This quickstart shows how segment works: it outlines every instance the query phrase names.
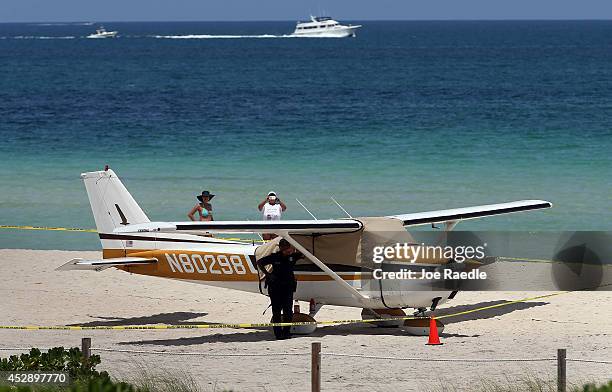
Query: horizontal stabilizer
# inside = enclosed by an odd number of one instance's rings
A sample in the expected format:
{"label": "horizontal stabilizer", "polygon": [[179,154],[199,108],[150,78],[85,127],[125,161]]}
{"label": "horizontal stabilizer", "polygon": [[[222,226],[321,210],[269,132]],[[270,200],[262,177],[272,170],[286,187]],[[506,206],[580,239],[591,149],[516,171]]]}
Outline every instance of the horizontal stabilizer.
{"label": "horizontal stabilizer", "polygon": [[158,260],[154,258],[128,257],[123,257],[121,258],[114,258],[98,260],[86,260],[79,258],[73,259],[59,267],[55,270],[61,271],[74,270],[91,270],[100,271],[112,267],[131,265],[143,265],[156,263]]}
{"label": "horizontal stabilizer", "polygon": [[551,202],[540,200],[523,200],[511,202],[460,208],[414,213],[390,216],[390,218],[400,219],[405,226],[414,226],[433,223],[454,222],[465,220],[498,215],[519,212],[550,208],[553,206]]}

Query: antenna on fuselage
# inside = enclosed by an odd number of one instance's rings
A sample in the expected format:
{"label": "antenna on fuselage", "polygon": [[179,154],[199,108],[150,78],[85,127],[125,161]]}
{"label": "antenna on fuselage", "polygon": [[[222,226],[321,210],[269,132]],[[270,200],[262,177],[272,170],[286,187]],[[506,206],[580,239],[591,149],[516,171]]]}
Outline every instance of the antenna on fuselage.
{"label": "antenna on fuselage", "polygon": [[307,207],[303,204],[296,198],[295,200],[299,203],[301,207],[305,209],[308,214],[311,215],[314,220],[319,220],[306,208]]}
{"label": "antenna on fuselage", "polygon": [[337,202],[333,196],[330,196],[330,199],[346,214],[349,218],[353,218],[350,213],[341,206],[339,202]]}

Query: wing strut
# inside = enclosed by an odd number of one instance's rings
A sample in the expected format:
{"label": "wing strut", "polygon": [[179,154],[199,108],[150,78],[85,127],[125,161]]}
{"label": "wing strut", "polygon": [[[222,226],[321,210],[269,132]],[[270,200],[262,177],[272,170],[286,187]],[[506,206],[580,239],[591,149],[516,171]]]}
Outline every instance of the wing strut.
{"label": "wing strut", "polygon": [[328,275],[337,282],[339,283],[342,288],[349,292],[351,296],[357,299],[360,303],[365,304],[368,298],[364,296],[352,286],[349,284],[337,274],[328,267],[320,260],[316,256],[310,252],[294,239],[291,236],[288,232],[284,231],[279,233],[280,235],[290,243],[307,258],[320,268]]}

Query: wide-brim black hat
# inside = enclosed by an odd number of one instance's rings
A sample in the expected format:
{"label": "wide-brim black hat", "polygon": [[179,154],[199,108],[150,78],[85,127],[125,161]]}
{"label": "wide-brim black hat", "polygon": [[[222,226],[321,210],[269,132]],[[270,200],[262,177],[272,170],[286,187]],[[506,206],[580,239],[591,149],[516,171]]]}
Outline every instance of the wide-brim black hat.
{"label": "wide-brim black hat", "polygon": [[210,199],[208,200],[212,200],[212,199],[215,195],[210,193],[209,191],[202,191],[202,194],[195,197],[201,202],[203,202],[203,197],[207,196]]}

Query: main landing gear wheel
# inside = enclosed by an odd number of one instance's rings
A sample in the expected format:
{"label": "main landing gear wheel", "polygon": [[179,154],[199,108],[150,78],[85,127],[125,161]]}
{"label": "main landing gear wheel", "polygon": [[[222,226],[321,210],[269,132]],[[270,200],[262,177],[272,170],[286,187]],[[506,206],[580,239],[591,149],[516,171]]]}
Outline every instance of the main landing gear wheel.
{"label": "main landing gear wheel", "polygon": [[310,324],[291,326],[291,334],[302,335],[307,335],[312,333],[316,331],[317,326],[316,321],[313,317],[307,314],[301,313],[294,313],[293,316],[292,322],[312,322],[316,324]]}
{"label": "main landing gear wheel", "polygon": [[[290,329],[291,334],[300,335],[307,335],[313,333],[317,328],[316,320],[311,316],[307,314],[296,312],[293,313],[292,322],[303,322],[314,323],[310,324],[291,326]],[[271,319],[270,322],[274,322]]]}
{"label": "main landing gear wheel", "polygon": [[[409,334],[417,336],[428,336],[429,334],[430,318],[420,318],[416,319],[408,319],[404,321],[403,326],[400,327],[402,331],[406,332]],[[435,321],[437,326],[438,334],[441,334],[444,329],[444,325],[441,321],[436,319]]]}
{"label": "main landing gear wheel", "polygon": [[[402,309],[397,308],[391,309],[387,308],[381,309],[369,309],[363,308],[361,314],[363,320],[383,319],[392,318],[402,318],[407,316]],[[388,328],[394,328],[398,327],[402,325],[403,320],[400,319],[396,321],[394,320],[375,322],[369,322],[369,324],[373,324],[379,327]]]}

